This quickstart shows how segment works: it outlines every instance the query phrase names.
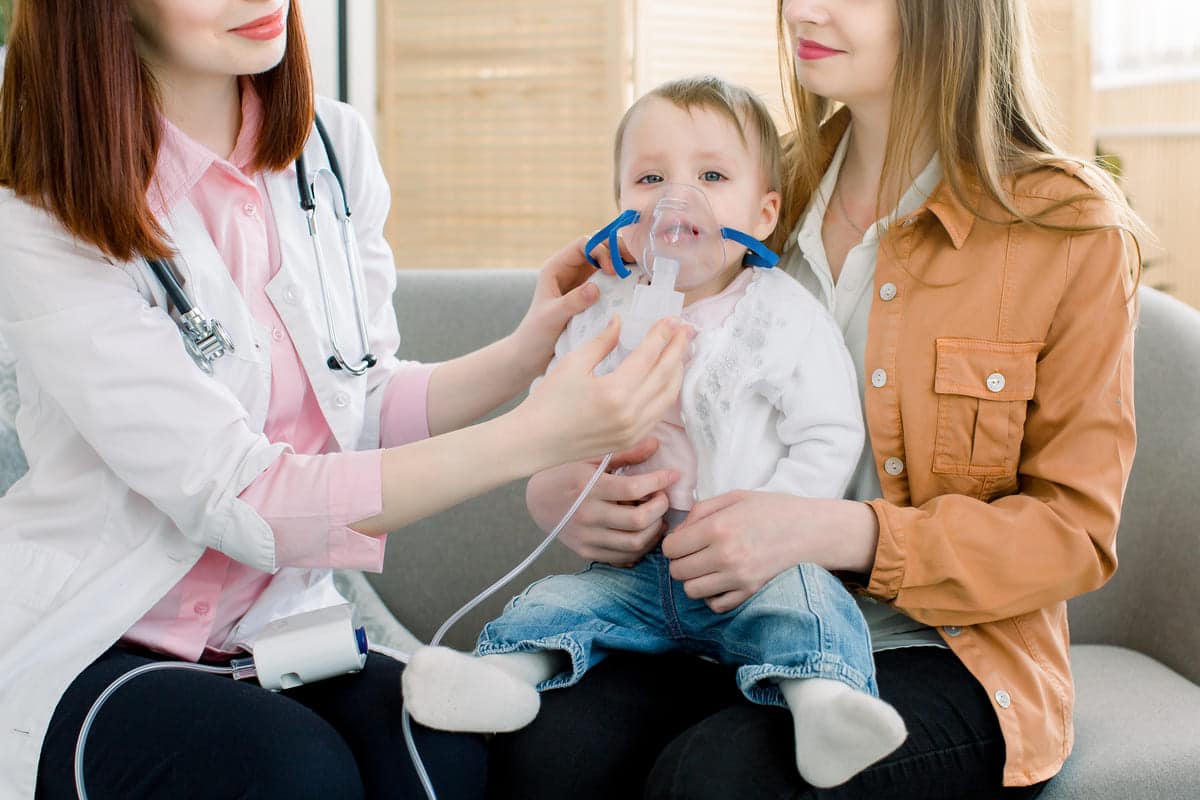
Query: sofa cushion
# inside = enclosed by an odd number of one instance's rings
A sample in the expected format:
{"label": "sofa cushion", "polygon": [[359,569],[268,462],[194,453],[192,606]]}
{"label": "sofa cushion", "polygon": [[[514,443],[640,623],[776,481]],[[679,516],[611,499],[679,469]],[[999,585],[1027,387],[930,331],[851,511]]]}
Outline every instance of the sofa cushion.
{"label": "sofa cushion", "polygon": [[1142,653],[1120,647],[1092,644],[1071,646],[1071,663],[1076,682],[1075,747],[1060,775],[1049,783],[1040,800],[1129,800],[1142,797],[1158,800],[1196,800],[1200,792],[1200,687]]}

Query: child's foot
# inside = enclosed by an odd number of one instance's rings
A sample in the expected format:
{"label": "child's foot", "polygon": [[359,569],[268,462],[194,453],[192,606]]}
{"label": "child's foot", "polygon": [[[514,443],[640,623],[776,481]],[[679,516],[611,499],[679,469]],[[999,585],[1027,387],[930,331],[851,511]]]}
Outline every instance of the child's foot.
{"label": "child's foot", "polygon": [[802,777],[814,787],[827,788],[843,783],[868,766],[889,754],[902,744],[907,734],[903,720],[891,705],[882,700],[856,690],[841,682],[822,678],[780,681],[780,687],[792,712],[794,723],[797,768]]}
{"label": "child's foot", "polygon": [[404,704],[413,719],[428,727],[441,730],[485,733],[514,731],[526,726],[537,716],[541,699],[533,686],[485,659],[443,647],[422,647],[413,654],[402,675]]}

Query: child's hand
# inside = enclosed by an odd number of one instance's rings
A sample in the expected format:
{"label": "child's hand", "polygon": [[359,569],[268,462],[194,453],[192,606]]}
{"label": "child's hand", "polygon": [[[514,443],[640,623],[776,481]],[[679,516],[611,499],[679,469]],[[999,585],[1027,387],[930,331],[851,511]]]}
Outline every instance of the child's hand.
{"label": "child's hand", "polygon": [[614,371],[601,377],[594,374],[595,367],[614,349],[618,341],[620,322],[616,318],[596,337],[563,358],[513,414],[518,417],[528,446],[540,450],[547,463],[559,464],[624,449],[645,438],[654,424],[663,418],[676,399],[682,382],[684,358],[694,331],[676,319],[660,320],[641,343]]}
{"label": "child's hand", "polygon": [[[560,541],[584,559],[621,566],[634,564],[659,543],[665,528],[663,518],[669,506],[665,490],[679,479],[678,471],[660,470],[634,475],[614,474],[622,467],[642,463],[658,449],[657,439],[648,438],[628,449],[614,454],[606,474],[602,476],[560,535]],[[536,523],[546,532],[551,531],[578,496],[597,468],[599,458],[584,462],[572,462],[535,474],[527,484],[526,495],[527,506]]]}

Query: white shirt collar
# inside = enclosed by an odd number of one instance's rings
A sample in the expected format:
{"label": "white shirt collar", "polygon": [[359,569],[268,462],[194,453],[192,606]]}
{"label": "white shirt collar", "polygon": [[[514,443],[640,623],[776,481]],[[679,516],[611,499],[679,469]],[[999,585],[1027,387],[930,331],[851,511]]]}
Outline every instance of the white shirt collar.
{"label": "white shirt collar", "polygon": [[[823,221],[848,149],[849,127],[839,142],[829,165],[801,218],[795,237],[802,259],[817,278],[829,304],[833,294],[833,280],[824,247],[822,232]],[[920,208],[938,187],[943,176],[939,158],[936,152],[922,171],[906,191],[891,214],[874,222],[865,232],[862,242],[857,247],[867,246],[874,253],[882,236],[893,221],[908,215]]]}
{"label": "white shirt collar", "polygon": [[[871,243],[877,240],[891,222],[912,213],[922,206],[936,189],[943,177],[939,158],[936,152],[901,198],[896,208],[891,214],[874,222],[865,232],[864,242]],[[828,168],[802,217],[802,222],[797,235],[802,242],[808,234],[820,241],[822,223],[848,149],[850,128],[846,129],[838,145]]]}

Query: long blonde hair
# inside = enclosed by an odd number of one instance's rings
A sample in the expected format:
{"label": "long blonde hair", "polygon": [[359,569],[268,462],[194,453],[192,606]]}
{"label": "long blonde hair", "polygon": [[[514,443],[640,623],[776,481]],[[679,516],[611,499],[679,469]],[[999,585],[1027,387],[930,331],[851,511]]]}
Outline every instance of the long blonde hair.
{"label": "long blonde hair", "polygon": [[[1010,218],[1002,222],[1023,222],[1067,232],[1117,228],[1129,232],[1135,240],[1146,231],[1111,177],[1094,163],[1070,157],[1054,144],[1048,132],[1045,93],[1032,65],[1032,43],[1025,0],[898,0],[900,43],[893,88],[890,127],[880,187],[891,186],[902,192],[915,177],[899,173],[908,169],[920,135],[932,135],[946,181],[959,202],[983,217],[971,199],[979,193],[995,202]],[[784,0],[777,0],[777,22],[781,78],[793,128],[785,142],[785,209],[779,229],[789,234],[821,181],[830,152],[821,144],[820,127],[837,111],[835,102],[800,87],[796,74],[790,38],[783,15]],[[1031,214],[1018,210],[1004,180],[1045,166],[1073,164],[1093,191],[1055,201]],[[1117,221],[1112,225],[1074,226],[1048,220],[1053,212],[1077,202],[1100,199],[1110,206]],[[877,205],[884,212],[896,206],[900,197],[877,197]]]}

